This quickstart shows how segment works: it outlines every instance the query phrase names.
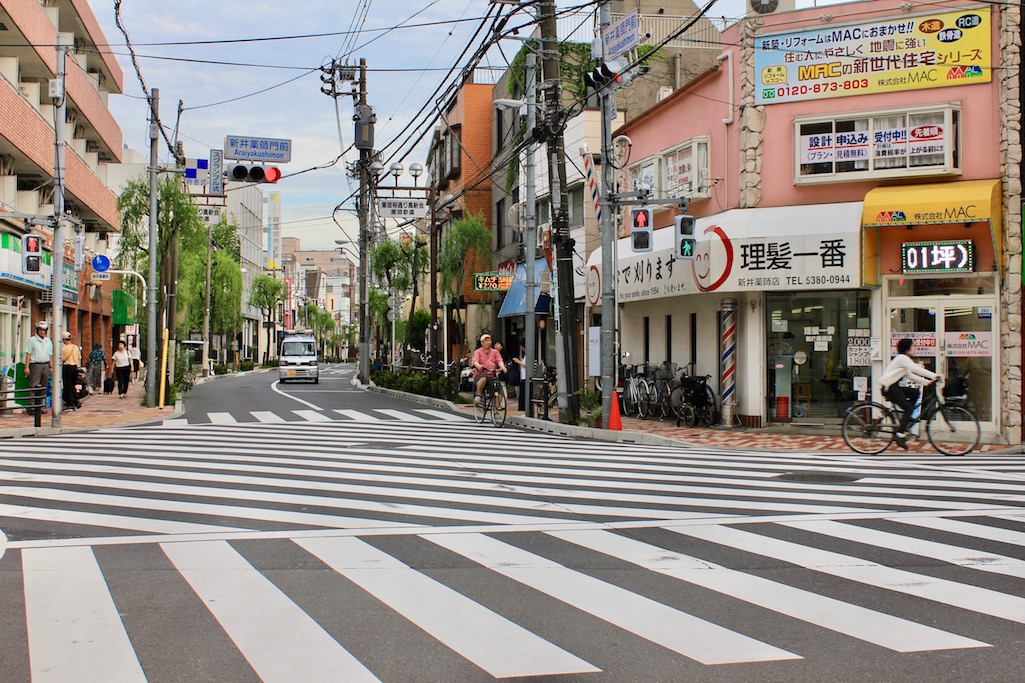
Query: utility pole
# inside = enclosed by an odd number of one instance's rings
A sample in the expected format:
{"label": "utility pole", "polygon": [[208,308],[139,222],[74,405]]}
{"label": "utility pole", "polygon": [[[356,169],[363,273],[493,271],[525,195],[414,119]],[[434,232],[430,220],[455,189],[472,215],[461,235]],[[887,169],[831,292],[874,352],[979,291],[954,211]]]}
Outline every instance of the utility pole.
{"label": "utility pole", "polygon": [[367,77],[366,60],[361,58],[359,64],[359,91],[355,117],[356,123],[355,146],[360,150],[360,159],[358,164],[359,190],[358,206],[360,257],[359,269],[360,291],[359,316],[359,378],[364,385],[369,384],[370,365],[368,299],[369,279],[369,245],[370,179],[369,168],[373,158],[373,114],[367,104]]}
{"label": "utility pole", "polygon": [[[431,311],[431,332],[430,377],[432,386],[436,386],[438,363],[440,357],[439,350],[439,341],[440,331],[438,317],[438,281],[437,277],[439,241],[437,223],[437,204],[438,198],[437,179],[432,172],[429,191],[430,213],[430,283],[431,297],[430,301]],[[446,362],[445,367],[446,376],[448,376],[448,368]],[[447,326],[447,315],[443,324]]]}
{"label": "utility pole", "polygon": [[569,236],[567,180],[562,113],[560,71],[561,56],[558,46],[555,0],[543,0],[539,5],[539,19],[542,49],[542,71],[545,84],[545,114],[547,145],[549,164],[549,193],[551,201],[552,240],[557,290],[556,343],[560,422],[575,424],[579,411],[576,352],[577,334],[573,264],[573,243]]}
{"label": "utility pole", "polygon": [[156,407],[157,395],[157,377],[159,373],[157,363],[158,289],[158,185],[159,89],[153,88],[150,97],[150,150],[149,183],[150,200],[149,213],[149,277],[148,284],[147,365],[146,380],[147,406]]}
{"label": "utility pole", "polygon": [[[534,376],[537,359],[536,288],[536,177],[535,162],[536,146],[533,141],[536,122],[537,81],[536,76],[536,57],[528,44],[527,49],[525,70],[526,88],[526,134],[531,142],[526,146],[526,158],[524,163],[525,185],[524,225],[523,240],[525,263],[525,288],[526,296],[525,319],[525,350],[526,382],[520,388],[521,392],[530,389],[530,379]],[[525,403],[526,417],[533,417],[533,408],[532,397],[529,392]]]}
{"label": "utility pole", "polygon": [[[616,249],[618,237],[615,227],[616,220],[613,201],[614,183],[612,124],[615,89],[610,86],[600,93],[601,111],[602,201],[602,219],[601,226],[602,248],[601,292],[602,310],[600,338],[602,389],[602,413],[603,425],[609,425],[612,403],[615,398],[617,361],[616,330]],[[601,50],[603,64],[606,59],[603,36],[611,21],[609,2],[605,1],[600,8],[599,32],[595,39]]]}
{"label": "utility pole", "polygon": [[210,342],[209,338],[210,330],[211,300],[211,284],[212,256],[213,248],[212,235],[213,223],[211,222],[208,227],[208,245],[206,267],[206,277],[205,300],[203,326],[203,361],[204,365],[202,376],[208,376],[210,365],[209,361],[210,347]]}
{"label": "utility pole", "polygon": [[71,44],[66,35],[58,33],[56,79],[50,82],[50,94],[56,103],[54,182],[53,259],[51,282],[52,306],[51,342],[54,350],[52,380],[52,404],[51,423],[54,428],[61,428],[62,396],[62,365],[60,361],[62,344],[63,306],[64,239],[66,122],[67,106],[65,84],[67,55]]}

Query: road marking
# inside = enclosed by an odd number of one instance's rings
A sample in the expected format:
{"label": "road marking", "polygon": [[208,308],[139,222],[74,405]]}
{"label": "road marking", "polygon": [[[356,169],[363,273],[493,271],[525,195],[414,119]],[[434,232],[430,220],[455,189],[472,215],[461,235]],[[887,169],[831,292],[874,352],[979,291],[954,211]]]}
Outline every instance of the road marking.
{"label": "road marking", "polygon": [[335,412],[354,421],[369,422],[377,422],[381,421],[380,418],[370,414],[355,410],[347,409],[335,409]]}
{"label": "road marking", "polygon": [[331,418],[323,413],[310,410],[292,410],[293,413],[307,421],[312,422],[330,422]]}
{"label": "road marking", "polygon": [[229,425],[238,424],[238,422],[230,413],[224,412],[211,412],[206,414],[212,424]]}
{"label": "road marking", "polygon": [[902,535],[868,528],[857,525],[825,520],[826,521],[806,521],[784,522],[783,525],[850,541],[938,560],[971,569],[1021,578],[1025,578],[1025,561],[1005,556]]}
{"label": "road marking", "polygon": [[102,681],[112,683],[133,683],[147,680],[92,551],[87,548],[48,548],[22,550],[22,560],[31,680],[38,683],[69,681]]}
{"label": "road marking", "polygon": [[422,536],[428,540],[501,574],[647,640],[704,664],[746,663],[803,659],[796,655],[696,617],[622,588],[568,568],[550,560],[482,534],[439,535]]}
{"label": "road marking", "polygon": [[461,422],[466,422],[470,419],[468,416],[462,417],[453,413],[445,411],[429,409],[415,409],[416,412],[425,414],[444,421]]}
{"label": "road marking", "polygon": [[593,530],[589,531],[550,531],[549,535],[630,563],[764,608],[769,610],[899,652],[904,652],[989,647],[988,644],[753,575],[728,568],[609,532]]}
{"label": "road marking", "polygon": [[1019,623],[1025,623],[1025,598],[886,566],[857,557],[849,556],[720,525],[702,525],[691,527],[662,527],[679,534],[689,536],[800,566],[810,570],[860,583],[941,603]]}
{"label": "road marking", "polygon": [[0,504],[0,517],[9,517],[15,519],[28,519],[69,524],[121,529],[159,534],[199,533],[224,532],[228,527],[213,525],[147,518],[115,515],[50,508],[39,508],[17,505]]}
{"label": "road marking", "polygon": [[260,422],[263,423],[285,423],[284,419],[275,413],[270,411],[250,411],[250,414]]}
{"label": "road marking", "polygon": [[275,380],[271,385],[271,389],[276,393],[280,395],[295,401],[314,410],[320,410],[322,409],[318,406],[279,389],[279,381]]}
{"label": "road marking", "polygon": [[924,518],[902,518],[889,520],[902,523],[965,536],[972,538],[980,538],[1006,544],[1025,546],[1025,533],[984,524],[971,523],[938,517],[926,517]]}
{"label": "road marking", "polygon": [[400,421],[413,422],[421,422],[426,421],[422,418],[408,412],[391,409],[374,409],[375,412],[388,416]]}
{"label": "road marking", "polygon": [[[379,680],[285,594],[224,541],[161,544],[162,549],[265,683],[292,683],[296,681],[342,681],[360,683]],[[109,680],[103,676],[95,680]]]}
{"label": "road marking", "polygon": [[503,678],[599,672],[595,667],[443,584],[411,568],[395,558],[357,538],[318,538],[293,541],[439,641],[496,678]]}

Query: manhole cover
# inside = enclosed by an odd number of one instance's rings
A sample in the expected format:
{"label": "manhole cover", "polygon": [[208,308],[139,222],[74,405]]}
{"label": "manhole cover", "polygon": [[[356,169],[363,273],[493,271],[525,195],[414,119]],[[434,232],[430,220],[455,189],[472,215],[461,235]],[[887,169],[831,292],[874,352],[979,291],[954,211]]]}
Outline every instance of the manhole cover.
{"label": "manhole cover", "polygon": [[790,472],[779,475],[775,478],[786,481],[809,483],[849,483],[858,481],[861,477],[854,475],[843,473],[817,472]]}

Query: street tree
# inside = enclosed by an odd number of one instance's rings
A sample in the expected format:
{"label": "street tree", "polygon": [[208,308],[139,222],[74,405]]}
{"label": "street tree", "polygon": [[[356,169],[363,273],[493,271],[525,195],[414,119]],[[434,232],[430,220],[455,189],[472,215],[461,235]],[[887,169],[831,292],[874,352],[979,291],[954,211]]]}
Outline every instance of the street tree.
{"label": "street tree", "polygon": [[264,317],[264,325],[267,331],[267,349],[264,359],[265,363],[269,362],[274,347],[272,326],[274,313],[279,302],[283,301],[285,292],[285,286],[284,282],[262,273],[254,277],[249,301],[249,305],[260,309]]}
{"label": "street tree", "polygon": [[[486,261],[490,268],[491,252],[491,234],[480,215],[474,215],[455,220],[444,233],[438,256],[439,283],[442,290],[454,293],[458,300],[463,297],[468,273],[472,274],[477,263]],[[454,312],[461,331],[463,326],[461,311],[462,305],[456,305]]]}

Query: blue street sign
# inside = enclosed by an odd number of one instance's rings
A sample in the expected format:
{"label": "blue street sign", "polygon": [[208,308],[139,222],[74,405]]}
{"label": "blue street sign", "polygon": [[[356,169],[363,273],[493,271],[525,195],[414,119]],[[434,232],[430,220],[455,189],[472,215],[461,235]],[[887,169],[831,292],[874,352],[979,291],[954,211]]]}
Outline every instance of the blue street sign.
{"label": "blue street sign", "polygon": [[111,264],[110,259],[103,254],[94,256],[91,263],[93,270],[98,273],[106,272],[110,268]]}

